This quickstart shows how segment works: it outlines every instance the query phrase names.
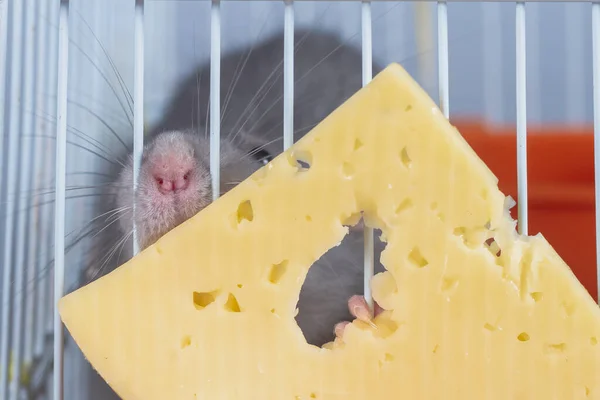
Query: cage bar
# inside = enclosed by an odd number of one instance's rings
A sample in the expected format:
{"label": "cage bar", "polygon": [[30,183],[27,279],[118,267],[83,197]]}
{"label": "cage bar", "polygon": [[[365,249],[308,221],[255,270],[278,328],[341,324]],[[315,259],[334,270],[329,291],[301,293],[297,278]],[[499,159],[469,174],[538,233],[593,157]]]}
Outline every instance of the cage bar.
{"label": "cage bar", "polygon": [[[4,135],[6,135],[5,127],[5,92],[5,85],[7,74],[7,62],[8,53],[7,49],[8,45],[7,40],[8,28],[8,3],[5,1],[0,3],[0,21],[4,21],[0,26],[0,126]],[[6,184],[3,181],[3,175],[2,171],[6,170],[6,157],[4,151],[4,138],[0,142],[0,214],[6,214],[5,207]],[[0,320],[2,324],[0,327],[0,350],[3,349],[2,345],[8,328],[1,328],[6,326],[5,321],[5,314],[9,307],[4,296],[0,296]],[[5,273],[9,272],[9,268],[4,268],[0,283],[4,294],[7,286],[5,282]],[[0,229],[0,243],[4,243],[4,231]],[[4,258],[4,252],[2,247],[0,247],[0,259]],[[4,362],[4,353],[0,352],[0,363]],[[0,370],[0,382],[4,379],[4,375]],[[4,391],[0,391],[0,396],[4,394]]]}
{"label": "cage bar", "polygon": [[[7,114],[4,125],[4,131],[8,137],[8,144],[5,151],[6,157],[6,181],[4,185],[7,191],[5,213],[3,266],[2,311],[0,351],[0,365],[9,365],[12,360],[10,345],[10,330],[13,324],[10,320],[13,305],[13,283],[15,266],[12,259],[14,244],[15,215],[20,212],[28,212],[17,207],[19,196],[18,167],[20,151],[20,118],[19,111],[22,67],[23,31],[23,2],[13,2],[9,10],[10,12],[7,19],[8,29],[7,45],[8,67],[8,81],[9,91],[5,107]],[[8,398],[9,372],[6,368],[0,376],[0,398],[4,399]]]}
{"label": "cage bar", "polygon": [[[49,300],[54,298],[54,261],[51,257],[54,253],[50,251],[54,245],[54,232],[50,227],[54,219],[54,208],[49,204],[44,206],[45,211],[44,224],[44,231],[46,236],[43,242],[43,247],[46,251],[43,253],[47,258],[40,258],[40,262],[39,269],[45,274],[46,282],[44,289],[47,297],[44,304],[45,336],[51,339],[54,328],[54,318],[53,314],[54,306],[53,301]],[[48,0],[49,16],[49,30],[48,67],[46,72],[47,80],[45,89],[47,94],[48,104],[46,111],[48,113],[55,113],[58,106],[57,90],[58,86],[58,51],[59,33],[57,27],[59,23],[60,13],[60,7],[56,7],[52,0]],[[56,159],[55,152],[44,151],[45,158],[44,163],[45,168],[44,175],[49,180],[54,178],[54,171]],[[56,121],[52,129],[45,125],[48,133],[54,135],[56,128]],[[43,343],[47,351],[53,350],[45,337]]]}
{"label": "cage bar", "polygon": [[[8,44],[7,40],[8,30],[8,1],[4,1],[0,3],[0,21],[4,21],[0,26],[0,108],[0,127],[4,127],[5,115],[5,85],[7,73],[7,57],[8,53],[7,50]],[[2,174],[0,174],[0,202],[4,197],[4,186],[2,183]],[[4,141],[0,139],[0,155],[4,155]],[[0,163],[0,167],[4,167],[2,163]],[[0,238],[2,238],[1,233]]]}
{"label": "cage bar", "polygon": [[212,181],[212,193],[213,201],[219,198],[220,194],[220,72],[221,64],[220,60],[221,42],[221,23],[220,0],[212,0],[211,9],[211,30],[210,69],[210,170]]}
{"label": "cage bar", "polygon": [[294,112],[294,6],[292,0],[286,0],[284,14],[284,99],[283,132],[283,142],[284,150],[290,148],[294,141],[293,127],[294,119],[293,110]]}
{"label": "cage bar", "polygon": [[438,63],[439,95],[440,107],[445,117],[449,119],[449,73],[448,28],[448,20],[447,5],[446,1],[439,1],[437,5],[438,27]]}
{"label": "cage bar", "polygon": [[597,284],[599,296],[598,295],[600,305],[600,3],[595,1],[592,5],[592,45],[593,49],[592,53],[593,59],[593,104],[594,126],[594,157],[595,179],[595,202],[596,242]]}
{"label": "cage bar", "polygon": [[[34,67],[35,33],[33,25],[35,20],[35,7],[31,0],[27,0],[23,9],[22,24],[24,41],[22,46],[24,51],[23,66],[23,74],[19,97],[21,101],[19,108],[20,129],[19,164],[18,187],[15,199],[22,199],[23,195],[27,195],[26,205],[31,205],[32,175],[32,155],[33,143],[37,140],[31,136],[33,132],[32,125],[35,109],[33,93],[34,79]],[[25,300],[32,296],[25,296],[25,292],[30,289],[25,286],[26,277],[31,269],[26,268],[27,263],[25,258],[27,245],[27,233],[32,231],[28,229],[30,212],[28,207],[24,210],[17,210],[16,239],[13,248],[15,275],[13,290],[13,304],[11,359],[11,365],[13,370],[9,386],[9,400],[18,400],[21,372],[25,366],[23,362],[25,339],[31,336],[31,330],[24,330],[25,306]],[[29,140],[22,139],[26,136],[30,136]],[[15,204],[21,204],[20,200]]]}
{"label": "cage bar", "polygon": [[53,342],[54,346],[53,391],[53,400],[63,400],[63,379],[64,367],[63,340],[64,334],[61,320],[58,313],[57,304],[64,292],[65,254],[65,214],[66,192],[66,161],[67,123],[68,52],[69,40],[69,0],[61,0],[60,6],[59,23],[58,61],[57,108],[56,141],[55,196],[54,263],[54,331]]}
{"label": "cage bar", "polygon": [[[362,1],[361,17],[362,23],[362,82],[363,86],[367,85],[372,79],[372,20],[371,5],[370,1]],[[365,223],[364,230],[364,297],[371,311],[374,312],[374,303],[370,284],[374,273],[374,232],[372,228],[366,226]]]}
{"label": "cage bar", "polygon": [[[133,189],[136,190],[138,183],[138,176],[141,163],[144,141],[144,0],[136,0],[135,7],[134,26],[135,32],[134,45],[135,49],[134,62],[134,131],[133,154]],[[133,255],[137,254],[139,250],[136,225],[134,221],[133,226]],[[134,216],[136,212],[135,202],[133,205]]]}
{"label": "cage bar", "polygon": [[[45,327],[43,319],[44,313],[44,305],[47,301],[45,288],[46,284],[44,271],[39,268],[40,262],[45,254],[42,248],[44,241],[44,218],[43,207],[36,204],[38,196],[31,194],[29,206],[34,214],[33,221],[30,225],[33,233],[32,238],[29,242],[28,257],[28,262],[32,270],[33,276],[27,280],[32,283],[34,288],[34,296],[28,307],[28,313],[31,313],[31,326],[27,322],[26,329],[30,329],[33,335],[26,351],[25,362],[30,362],[41,354]],[[36,56],[35,66],[39,64],[40,60],[48,61],[48,23],[44,18],[50,18],[49,1],[44,0],[41,6],[36,8]],[[36,190],[41,189],[44,182],[42,178],[45,172],[44,165],[45,151],[44,139],[39,138],[34,141],[34,167],[32,188]],[[36,68],[34,91],[34,110],[46,111],[47,95],[44,90],[46,86],[46,68]],[[41,119],[32,113],[33,128],[36,135],[43,135]],[[38,95],[41,90],[42,96]]]}
{"label": "cage bar", "polygon": [[526,145],[527,125],[527,113],[526,102],[527,98],[526,75],[526,33],[525,2],[518,2],[516,5],[516,108],[517,154],[518,219],[518,232],[523,235],[527,235],[528,229],[528,212],[527,208],[528,198],[527,175],[527,149]]}

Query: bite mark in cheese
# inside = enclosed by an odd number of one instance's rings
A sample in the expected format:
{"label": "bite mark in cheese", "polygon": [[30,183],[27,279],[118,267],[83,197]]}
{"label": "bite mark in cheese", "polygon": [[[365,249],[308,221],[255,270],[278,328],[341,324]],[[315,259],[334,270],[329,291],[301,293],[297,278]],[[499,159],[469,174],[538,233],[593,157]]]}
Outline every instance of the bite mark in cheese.
{"label": "bite mark in cheese", "polygon": [[[190,220],[182,224],[116,271],[64,297],[59,304],[61,318],[90,362],[124,400],[259,399],[263,400],[328,399],[350,400],[429,399],[600,399],[600,313],[597,305],[542,236],[518,237],[495,178],[425,93],[400,66],[393,64],[289,149]],[[374,299],[386,310],[374,319],[376,328],[357,320],[346,328],[343,339],[320,348],[308,345],[294,319],[300,289],[310,265],[345,237],[345,221],[354,220],[363,211],[367,225],[381,229],[388,245],[381,258],[388,271],[373,278]]]}

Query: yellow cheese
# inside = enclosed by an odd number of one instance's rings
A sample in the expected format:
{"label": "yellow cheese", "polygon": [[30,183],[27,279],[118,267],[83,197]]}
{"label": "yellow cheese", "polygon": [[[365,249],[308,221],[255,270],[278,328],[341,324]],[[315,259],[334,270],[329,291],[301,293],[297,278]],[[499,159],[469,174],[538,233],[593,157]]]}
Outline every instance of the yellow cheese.
{"label": "yellow cheese", "polygon": [[[399,65],[391,65],[290,149],[116,271],[63,298],[59,305],[62,319],[89,361],[124,400],[295,400],[304,399],[375,400],[406,399],[600,399],[600,309],[543,237],[518,237],[495,178],[419,86]],[[357,320],[345,330],[344,340],[319,348],[308,345],[293,318],[300,288],[311,264],[343,239],[348,229],[342,224],[355,218],[363,210],[367,224],[381,229],[388,244],[382,258],[387,270],[373,279],[374,297],[387,310],[375,320],[376,329]],[[299,168],[296,159],[308,163],[310,168]]]}

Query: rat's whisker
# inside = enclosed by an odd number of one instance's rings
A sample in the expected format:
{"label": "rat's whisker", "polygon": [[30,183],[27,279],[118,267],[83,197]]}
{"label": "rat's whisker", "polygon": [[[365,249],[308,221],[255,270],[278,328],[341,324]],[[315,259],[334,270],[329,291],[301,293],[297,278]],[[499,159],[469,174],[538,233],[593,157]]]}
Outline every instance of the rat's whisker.
{"label": "rat's whisker", "polygon": [[[13,192],[9,192],[8,195],[12,197],[17,196],[41,196],[55,193],[55,187],[42,187],[40,188],[36,188],[25,190],[20,191],[17,193]],[[109,183],[101,183],[103,184],[92,185],[70,186],[66,186],[66,191],[84,190],[109,187],[112,185]]]}
{"label": "rat's whisker", "polygon": [[[90,198],[106,196],[114,196],[114,194],[98,193],[94,193],[90,194],[87,194],[68,196],[65,197],[66,200],[74,200],[86,198]],[[18,214],[22,212],[27,212],[37,207],[40,207],[46,205],[53,204],[56,200],[52,199],[23,208],[14,211],[14,215]],[[3,219],[8,215],[6,214],[0,215]],[[3,203],[4,204],[10,204],[11,202],[10,200]]]}
{"label": "rat's whisker", "polygon": [[127,109],[122,100],[118,94],[114,86],[110,82],[107,76],[103,72],[91,58],[77,43],[70,39],[71,44],[88,60],[97,71],[108,86],[118,102],[132,127],[133,123],[131,118],[130,113],[133,114],[133,108],[128,103],[129,109],[129,113],[128,113]]}
{"label": "rat's whisker", "polygon": [[78,103],[72,103],[85,111],[86,111],[91,115],[97,119],[101,124],[107,128],[110,132],[123,146],[128,152],[132,150],[129,147],[117,133],[114,128],[113,128],[99,115],[93,111],[88,107],[80,104]]}
{"label": "rat's whisker", "polygon": [[[119,165],[123,166],[122,162],[116,159],[112,160],[103,155],[80,144],[67,140],[67,144],[76,147],[92,154],[111,164],[115,165]],[[22,135],[22,137],[35,137],[48,139],[55,140],[56,138],[55,136],[45,135]],[[77,136],[82,140],[95,147],[95,144],[88,141],[83,137],[79,136],[76,132],[70,132]],[[100,148],[98,149],[105,152],[105,150]]]}
{"label": "rat's whisker", "polygon": [[101,265],[96,271],[93,275],[90,281],[95,280],[104,269],[112,257],[120,247],[122,247],[133,234],[133,230],[132,230],[126,234],[118,241],[114,244],[109,252],[103,258],[104,260]]}
{"label": "rat's whisker", "polygon": [[221,123],[223,122],[228,113],[227,107],[232,96],[236,86],[239,80],[242,75],[243,70],[247,63],[255,47],[258,38],[262,33],[266,25],[272,10],[270,10],[266,15],[248,53],[244,59],[243,63],[240,69],[240,63],[243,57],[240,57],[240,61],[236,67],[233,78],[227,93],[224,104],[223,108],[223,112],[221,118]]}
{"label": "rat's whisker", "polygon": [[102,216],[106,216],[105,220],[104,220],[107,224],[95,234],[91,237],[95,237],[106,229],[115,222],[119,221],[120,215],[132,210],[133,207],[120,207],[122,208],[117,208],[110,211],[94,218],[91,222],[95,221]]}
{"label": "rat's whisker", "polygon": [[75,9],[75,13],[79,16],[81,20],[86,26],[102,50],[104,54],[109,62],[120,84],[122,90],[130,108],[131,113],[133,114],[133,98],[124,81],[121,75],[115,65],[112,58],[96,35],[93,30],[83,16]]}

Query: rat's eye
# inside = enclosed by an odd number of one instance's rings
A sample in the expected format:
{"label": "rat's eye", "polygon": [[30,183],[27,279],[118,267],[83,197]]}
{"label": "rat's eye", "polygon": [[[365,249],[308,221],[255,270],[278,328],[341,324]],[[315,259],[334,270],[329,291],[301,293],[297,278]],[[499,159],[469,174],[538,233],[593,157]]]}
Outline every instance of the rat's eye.
{"label": "rat's eye", "polygon": [[189,174],[185,174],[183,177],[184,180],[188,180],[189,176]]}
{"label": "rat's eye", "polygon": [[165,181],[161,178],[156,178],[156,183],[157,181],[158,185],[161,185],[162,186],[164,182]]}

